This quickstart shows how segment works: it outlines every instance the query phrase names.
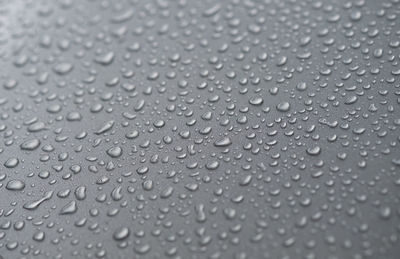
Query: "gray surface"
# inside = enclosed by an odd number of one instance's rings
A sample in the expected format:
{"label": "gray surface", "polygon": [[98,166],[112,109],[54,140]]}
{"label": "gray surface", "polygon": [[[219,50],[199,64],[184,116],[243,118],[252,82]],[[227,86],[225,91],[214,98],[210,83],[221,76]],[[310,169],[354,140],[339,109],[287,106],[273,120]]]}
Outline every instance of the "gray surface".
{"label": "gray surface", "polygon": [[400,140],[400,64],[400,4],[398,0],[313,1],[243,0],[199,1],[195,0],[159,1],[17,0],[1,1],[0,8],[0,101],[2,142],[0,146],[0,255],[4,258],[338,258],[400,258],[399,234]]}

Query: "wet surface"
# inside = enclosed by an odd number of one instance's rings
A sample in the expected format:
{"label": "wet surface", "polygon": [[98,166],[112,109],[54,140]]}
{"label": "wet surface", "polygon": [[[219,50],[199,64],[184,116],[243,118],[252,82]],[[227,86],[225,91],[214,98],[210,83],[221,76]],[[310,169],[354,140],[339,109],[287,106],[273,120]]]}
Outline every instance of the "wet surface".
{"label": "wet surface", "polygon": [[400,209],[400,83],[400,0],[322,0],[234,0],[206,1],[184,0],[127,1],[17,0],[0,2],[0,135],[0,255],[4,258],[252,258],[341,258],[375,258],[399,259]]}

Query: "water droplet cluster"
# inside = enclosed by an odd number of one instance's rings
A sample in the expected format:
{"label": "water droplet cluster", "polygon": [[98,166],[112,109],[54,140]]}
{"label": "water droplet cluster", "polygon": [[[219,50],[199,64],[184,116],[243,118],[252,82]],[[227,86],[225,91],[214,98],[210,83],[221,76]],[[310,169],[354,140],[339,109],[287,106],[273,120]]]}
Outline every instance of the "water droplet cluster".
{"label": "water droplet cluster", "polygon": [[0,2],[0,132],[2,136],[0,147],[0,258],[195,258],[223,259],[282,258],[329,259],[400,258],[400,0],[206,0],[202,1],[188,0],[102,0],[98,1],[62,0],[15,0]]}

